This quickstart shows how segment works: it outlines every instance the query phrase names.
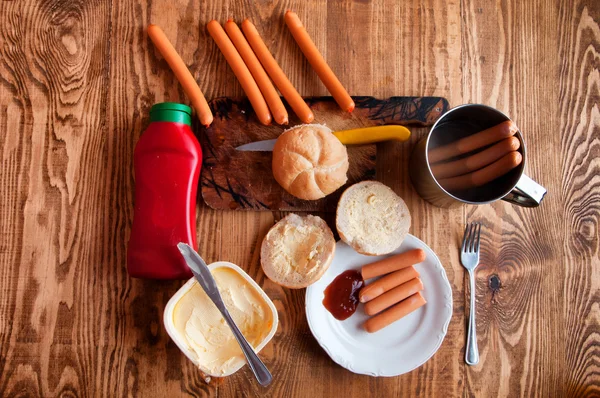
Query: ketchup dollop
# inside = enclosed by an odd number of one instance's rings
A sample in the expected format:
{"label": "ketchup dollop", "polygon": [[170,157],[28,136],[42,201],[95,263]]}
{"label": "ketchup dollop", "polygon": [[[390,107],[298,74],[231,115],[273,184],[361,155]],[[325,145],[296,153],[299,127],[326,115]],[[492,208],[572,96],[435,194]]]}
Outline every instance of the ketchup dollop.
{"label": "ketchup dollop", "polygon": [[348,270],[337,276],[327,287],[324,292],[323,306],[338,320],[344,320],[348,318],[355,312],[359,302],[359,291],[364,284],[362,277],[360,272],[355,270]]}

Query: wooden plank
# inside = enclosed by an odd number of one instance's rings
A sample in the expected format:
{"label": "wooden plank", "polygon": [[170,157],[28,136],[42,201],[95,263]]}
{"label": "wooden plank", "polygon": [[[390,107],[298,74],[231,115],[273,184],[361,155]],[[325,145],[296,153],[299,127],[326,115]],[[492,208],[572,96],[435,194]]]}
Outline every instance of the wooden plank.
{"label": "wooden plank", "polygon": [[[204,377],[185,357],[171,340],[164,329],[162,316],[166,303],[183,283],[179,281],[167,282],[130,279],[125,271],[126,251],[133,214],[133,196],[135,185],[133,178],[133,151],[138,138],[149,122],[149,110],[154,103],[166,101],[190,103],[164,60],[147,37],[145,29],[148,23],[156,23],[163,29],[203,88],[208,88],[201,82],[207,80],[206,72],[214,60],[211,55],[203,53],[209,38],[199,27],[203,25],[199,13],[181,12],[186,9],[200,9],[199,2],[178,2],[112,1],[112,33],[110,105],[108,117],[109,134],[106,138],[109,154],[106,211],[113,220],[106,232],[108,273],[103,276],[111,290],[105,293],[107,318],[103,328],[109,336],[112,355],[103,358],[97,369],[103,376],[104,396],[153,396],[176,397],[190,394],[211,396],[216,393],[217,383],[206,384]],[[222,214],[201,205],[197,211],[198,249],[209,263],[221,258],[221,239],[218,233],[222,226]],[[226,75],[215,74],[217,82]]]}
{"label": "wooden plank", "polygon": [[[381,82],[387,76],[391,77],[392,85],[375,88],[384,91],[393,89],[398,93],[442,96],[448,98],[451,106],[461,104],[461,68],[459,63],[461,51],[460,30],[460,1],[427,1],[420,3],[380,4],[372,11],[376,18],[372,25],[377,32],[372,46],[380,57],[373,57],[374,71],[373,82]],[[395,378],[394,383],[377,381],[380,396],[462,396],[464,389],[463,371],[465,366],[460,352],[465,340],[463,294],[463,271],[458,260],[456,246],[458,232],[464,220],[463,209],[439,209],[422,200],[411,185],[408,173],[408,164],[413,146],[427,133],[427,129],[413,129],[410,144],[378,145],[378,162],[377,178],[391,187],[406,201],[412,216],[411,233],[424,241],[436,252],[446,271],[453,291],[453,316],[449,326],[447,336],[439,350],[425,365],[405,375]],[[394,16],[383,17],[389,13]]]}
{"label": "wooden plank", "polygon": [[[600,395],[600,319],[598,303],[600,303],[600,238],[598,234],[600,219],[600,119],[600,78],[598,64],[600,57],[600,3],[558,1],[558,67],[560,79],[557,89],[560,99],[555,120],[559,130],[559,146],[554,139],[548,149],[560,148],[559,172],[562,177],[556,187],[561,205],[555,218],[562,219],[559,228],[563,238],[557,242],[564,251],[562,257],[556,258],[555,266],[563,271],[558,273],[562,286],[555,299],[562,314],[560,339],[564,339],[564,351],[560,352],[566,360],[557,362],[563,366],[560,370],[563,383],[562,389],[567,396],[589,396]],[[549,162],[542,159],[543,168]]]}
{"label": "wooden plank", "polygon": [[[527,173],[548,188],[548,197],[538,210],[522,209],[500,202],[493,205],[468,209],[467,220],[484,222],[482,262],[477,274],[478,331],[481,360],[479,366],[467,368],[467,394],[486,396],[582,396],[598,392],[597,367],[590,361],[599,353],[591,347],[598,344],[599,322],[593,303],[598,301],[598,277],[593,270],[598,264],[598,236],[585,235],[590,225],[598,223],[597,206],[589,206],[590,195],[595,189],[598,164],[593,158],[597,148],[590,144],[600,133],[600,119],[585,102],[599,98],[597,89],[585,90],[600,83],[598,76],[584,54],[589,48],[597,57],[600,40],[597,6],[594,20],[586,7],[568,2],[536,2],[527,6],[517,1],[503,2],[502,13],[498,13],[496,1],[465,1],[463,9],[463,70],[468,73],[463,81],[466,102],[482,102],[498,108],[512,116],[523,132],[528,150]],[[581,219],[588,220],[588,227],[582,227]]]}
{"label": "wooden plank", "polygon": [[[0,229],[0,286],[0,396],[295,396],[417,396],[594,396],[600,394],[598,370],[600,278],[598,189],[600,124],[599,101],[600,6],[597,1],[538,0],[534,2],[475,0],[328,2],[324,0],[270,2],[181,0],[177,1],[74,2],[22,0],[0,2]],[[404,197],[414,217],[411,232],[430,245],[444,264],[454,292],[454,313],[447,336],[438,353],[422,367],[401,377],[380,379],[354,375],[332,362],[311,336],[304,314],[304,292],[281,288],[265,278],[259,263],[260,242],[271,225],[286,213],[214,211],[199,201],[197,221],[199,249],[207,261],[230,260],[244,268],[274,300],[282,321],[276,336],[260,354],[276,377],[272,386],[260,389],[246,367],[227,379],[206,383],[198,370],[181,354],[162,327],[162,310],[181,283],[131,280],[125,272],[125,253],[133,211],[132,152],[154,102],[188,100],[145,34],[144,27],[151,22],[162,26],[209,98],[243,96],[243,92],[203,25],[211,19],[252,18],[279,63],[303,96],[328,95],[283,24],[282,15],[288,7],[296,11],[335,72],[352,95],[369,95],[381,98],[398,95],[447,97],[452,105],[482,101],[508,113],[524,131],[528,149],[527,172],[550,190],[540,210],[524,210],[503,203],[449,211],[432,207],[417,196],[409,182],[407,164],[413,144],[427,131],[415,128],[410,143],[379,144],[376,177]],[[457,249],[465,220],[482,220],[485,225],[483,258],[477,288],[481,364],[474,368],[463,365],[468,292]]]}
{"label": "wooden plank", "polygon": [[[392,378],[374,378],[353,374],[334,363],[312,337],[304,315],[304,292],[282,288],[267,281],[264,286],[279,310],[281,326],[266,357],[275,377],[273,385],[266,389],[259,389],[249,372],[238,372],[219,388],[219,394],[238,397],[243,391],[252,396],[346,396],[350,397],[379,396],[460,396],[464,390],[461,348],[464,344],[463,303],[463,270],[457,261],[456,240],[464,218],[462,209],[453,210],[437,209],[420,199],[410,185],[407,166],[412,146],[427,130],[415,128],[410,143],[387,143],[378,145],[377,179],[389,185],[406,200],[413,216],[411,232],[429,244],[438,254],[447,271],[454,292],[454,315],[449,327],[448,336],[435,356],[423,366],[408,374]],[[370,95],[381,98],[397,95],[426,95],[447,97],[451,105],[460,103],[460,3],[456,1],[444,2],[438,1],[422,4],[387,1],[372,2],[328,3],[316,1],[275,6],[277,10],[291,8],[299,14],[311,36],[351,95]],[[302,95],[327,95],[318,80],[313,84],[314,73],[299,54],[290,51],[288,33],[281,19],[271,15],[260,30],[263,35],[270,35],[266,42],[283,65],[295,65],[300,59],[302,64],[292,82],[298,86],[309,85]],[[265,219],[255,247],[247,247],[252,253],[252,269],[260,269],[258,254],[262,237],[272,222]],[[229,245],[238,247],[234,237],[224,237],[223,255]],[[267,14],[271,10],[255,6],[258,10],[251,14]],[[237,212],[225,212],[224,219],[228,218]],[[241,222],[238,215],[233,222]],[[331,223],[332,217],[324,217]],[[276,213],[278,219],[284,214]]]}
{"label": "wooden plank", "polygon": [[0,8],[0,125],[3,132],[0,142],[1,164],[0,181],[2,245],[0,252],[0,282],[3,292],[0,302],[0,396],[59,396],[85,391],[88,385],[101,387],[96,365],[103,357],[110,355],[101,326],[105,313],[99,308],[110,287],[99,276],[104,273],[105,242],[100,237],[110,226],[103,207],[108,197],[104,189],[106,152],[104,141],[107,98],[110,31],[106,29],[110,20],[110,4],[79,1],[66,3],[48,1],[44,2],[3,2]]}
{"label": "wooden plank", "polygon": [[[550,287],[559,283],[561,271],[548,269],[546,264],[561,257],[562,249],[554,244],[561,233],[557,230],[559,218],[547,216],[558,213],[559,203],[546,199],[538,211],[526,211],[502,202],[487,206],[467,209],[467,221],[483,221],[482,251],[481,264],[476,273],[478,326],[478,339],[481,359],[478,366],[467,368],[466,388],[469,394],[485,396],[560,396],[560,366],[553,356],[560,357],[559,347],[545,344],[561,338],[561,330],[546,327],[558,319],[556,315],[557,303],[555,294]],[[517,2],[507,2],[502,13],[496,11],[497,4],[492,1],[467,1],[463,10],[463,17],[466,23],[463,32],[463,70],[469,71],[463,85],[466,102],[481,102],[497,108],[511,116],[524,133],[528,151],[528,170],[535,180],[542,175],[536,172],[544,155],[543,148],[558,137],[546,134],[545,122],[550,129],[555,109],[551,85],[547,79],[552,79],[557,64],[547,60],[543,66],[535,58],[547,53],[554,37],[550,25],[555,23],[556,14],[550,8],[517,7]],[[545,21],[539,28],[532,32],[522,25],[539,18]],[[547,165],[546,172],[558,178],[557,163]],[[550,199],[558,188],[544,179]],[[541,95],[530,87],[544,86],[550,91]],[[528,239],[534,231],[538,231],[536,239]],[[541,107],[544,116],[532,111]],[[468,306],[468,294],[464,304]]]}
{"label": "wooden plank", "polygon": [[[349,167],[347,183],[335,192],[322,199],[314,201],[301,200],[286,192],[272,177],[272,153],[257,151],[237,151],[236,147],[248,143],[277,138],[288,127],[275,125],[265,126],[259,123],[248,100],[244,98],[223,98],[215,98],[209,104],[216,118],[209,128],[200,128],[200,140],[203,151],[203,168],[200,180],[200,185],[205,203],[212,208],[221,210],[300,211],[318,211],[335,212],[338,200],[345,188],[355,183],[375,178],[376,145],[362,145],[348,146]],[[304,98],[315,115],[315,122],[323,124],[335,131],[388,124],[417,125],[431,126],[448,108],[448,100],[438,97],[393,97],[381,99],[354,96],[355,110],[350,114],[340,109],[332,97],[310,97]],[[302,124],[289,108],[291,126]]]}

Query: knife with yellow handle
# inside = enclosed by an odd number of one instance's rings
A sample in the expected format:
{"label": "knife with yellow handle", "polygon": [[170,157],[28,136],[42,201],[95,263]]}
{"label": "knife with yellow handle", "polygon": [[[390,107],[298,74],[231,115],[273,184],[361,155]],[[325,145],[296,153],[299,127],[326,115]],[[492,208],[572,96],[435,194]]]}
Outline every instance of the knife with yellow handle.
{"label": "knife with yellow handle", "polygon": [[[398,125],[386,125],[384,126],[377,126],[337,131],[332,133],[338,138],[342,144],[349,145],[354,145],[369,144],[386,141],[405,141],[409,139],[411,133],[406,127]],[[277,139],[271,139],[245,144],[237,147],[236,150],[243,151],[272,151]]]}

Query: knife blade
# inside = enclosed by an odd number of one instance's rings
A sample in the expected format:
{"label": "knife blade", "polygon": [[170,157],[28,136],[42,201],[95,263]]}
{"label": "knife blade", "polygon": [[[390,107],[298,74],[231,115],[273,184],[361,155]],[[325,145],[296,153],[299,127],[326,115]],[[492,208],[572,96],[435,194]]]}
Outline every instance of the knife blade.
{"label": "knife blade", "polygon": [[258,356],[241,332],[230,315],[224,303],[220,294],[215,280],[210,270],[204,261],[197,252],[188,245],[184,243],[178,243],[177,246],[185,261],[200,285],[221,313],[229,326],[246,358],[247,362],[259,383],[263,386],[270,384],[272,380],[272,375]]}
{"label": "knife blade", "polygon": [[[333,133],[344,145],[353,145],[368,144],[390,140],[401,141],[407,141],[410,137],[410,132],[406,127],[398,125],[387,125],[383,126],[379,126],[337,131]],[[272,151],[277,139],[269,139],[245,144],[235,148],[239,151]]]}
{"label": "knife blade", "polygon": [[183,257],[186,263],[201,286],[211,300],[223,302],[215,281],[207,265],[201,257],[188,245],[184,243],[179,243],[177,246]]}
{"label": "knife blade", "polygon": [[253,142],[236,147],[236,150],[241,151],[267,151],[272,152],[277,139],[268,139],[270,140],[265,140]]}

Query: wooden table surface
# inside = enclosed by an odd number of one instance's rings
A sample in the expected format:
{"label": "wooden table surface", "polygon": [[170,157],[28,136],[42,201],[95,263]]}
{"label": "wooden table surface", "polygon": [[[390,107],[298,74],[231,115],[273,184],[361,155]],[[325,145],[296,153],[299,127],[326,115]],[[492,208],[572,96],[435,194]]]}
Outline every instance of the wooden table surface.
{"label": "wooden table surface", "polygon": [[[154,1],[20,0],[0,3],[0,265],[0,396],[278,396],[545,396],[600,396],[600,2],[593,0],[522,1],[518,0],[338,1]],[[408,180],[407,161],[413,144],[426,130],[414,129],[411,143],[379,144],[377,178],[403,196],[413,215],[412,233],[429,244],[441,259],[452,286],[454,314],[441,349],[423,367],[397,378],[379,378],[355,375],[332,362],[310,334],[304,311],[305,291],[284,289],[267,280],[258,264],[261,238],[281,213],[212,211],[200,203],[197,218],[199,250],[208,261],[227,260],[240,265],[263,287],[279,309],[280,326],[273,340],[260,354],[275,376],[272,386],[260,389],[247,367],[227,379],[205,383],[199,371],[183,356],[162,327],[163,306],[182,283],[133,280],[126,273],[126,251],[133,215],[133,149],[147,123],[150,105],[166,100],[188,102],[180,86],[143,31],[150,22],[161,25],[209,98],[242,95],[242,89],[204,27],[208,20],[251,17],[290,79],[304,96],[328,94],[302,55],[282,21],[286,8],[295,10],[334,71],[352,95],[430,95],[447,97],[452,106],[472,102],[488,104],[508,113],[523,130],[528,148],[527,173],[549,190],[542,207],[528,210],[504,203],[451,210],[435,208],[418,197]],[[467,277],[459,262],[458,246],[466,220],[483,222],[482,262],[477,272],[478,332],[481,362],[469,368],[463,361],[468,303]]]}

